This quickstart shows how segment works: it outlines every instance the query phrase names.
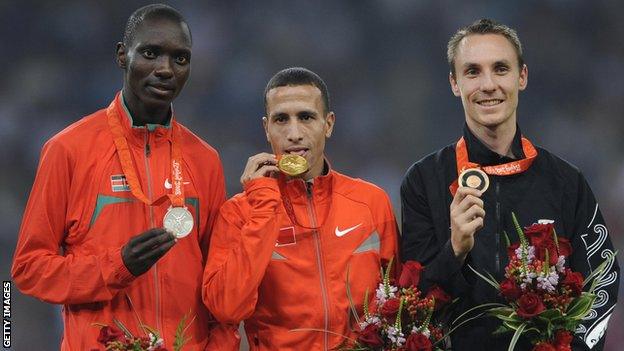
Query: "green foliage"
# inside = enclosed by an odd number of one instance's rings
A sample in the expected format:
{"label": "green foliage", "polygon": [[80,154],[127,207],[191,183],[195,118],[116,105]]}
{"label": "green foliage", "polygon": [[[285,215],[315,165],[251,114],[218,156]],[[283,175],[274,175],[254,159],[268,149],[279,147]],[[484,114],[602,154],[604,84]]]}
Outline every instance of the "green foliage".
{"label": "green foliage", "polygon": [[178,351],[182,350],[183,346],[193,338],[190,336],[186,336],[186,332],[189,327],[195,320],[195,316],[194,315],[187,325],[186,322],[189,317],[191,313],[189,310],[189,313],[183,316],[176,328],[173,345],[174,351]]}

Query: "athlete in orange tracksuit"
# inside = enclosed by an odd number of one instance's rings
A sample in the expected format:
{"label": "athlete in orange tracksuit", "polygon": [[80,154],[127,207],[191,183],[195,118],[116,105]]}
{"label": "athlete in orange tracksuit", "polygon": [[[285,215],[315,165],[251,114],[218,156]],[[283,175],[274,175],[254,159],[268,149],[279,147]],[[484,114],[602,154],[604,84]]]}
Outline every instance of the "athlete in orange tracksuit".
{"label": "athlete in orange tracksuit", "polygon": [[397,250],[397,227],[388,196],[380,188],[361,180],[348,177],[330,169],[323,156],[325,139],[331,135],[335,118],[328,108],[327,90],[319,76],[305,69],[293,68],[281,71],[272,78],[266,89],[267,116],[264,121],[267,136],[275,154],[299,154],[308,160],[311,169],[299,180],[277,176],[276,155],[263,153],[251,157],[241,178],[245,190],[223,204],[215,223],[204,278],[203,299],[214,316],[222,323],[236,324],[243,320],[251,350],[330,350],[345,340],[338,335],[354,337],[355,320],[351,315],[347,287],[347,277],[354,306],[361,317],[365,291],[369,290],[371,299],[380,278],[380,260],[394,257]]}
{"label": "athlete in orange tracksuit", "polygon": [[[132,42],[118,45],[118,58],[122,67],[126,69],[123,93],[118,93],[108,109],[100,110],[74,123],[50,139],[43,148],[37,174],[24,215],[12,269],[13,280],[22,292],[50,303],[63,304],[64,331],[61,350],[80,350],[105,349],[97,341],[100,330],[94,323],[113,325],[113,319],[119,320],[136,335],[143,335],[141,323],[160,331],[166,347],[171,348],[176,327],[184,315],[194,318],[186,333],[191,339],[184,350],[205,350],[213,322],[201,299],[201,282],[211,228],[219,208],[225,199],[224,181],[221,163],[215,150],[176,121],[169,105],[182,88],[188,74],[187,66],[177,62],[172,67],[166,60],[187,50],[186,40],[172,40],[176,35],[184,35],[185,22],[144,14]],[[172,144],[177,142],[181,153],[182,185],[184,192],[184,204],[194,217],[192,232],[175,243],[168,231],[149,229],[163,227],[163,218],[171,203],[167,200],[158,205],[148,206],[138,199],[130,188],[131,182],[121,162],[113,137],[110,121],[117,123],[129,147],[129,155],[141,188],[148,199],[153,200],[172,193]],[[143,232],[160,233],[157,237],[167,239],[166,253],[156,262],[149,261],[142,269],[128,263],[133,259],[124,256],[124,248],[133,247],[131,237]],[[152,117],[163,111],[164,123],[135,126],[141,117],[141,109],[150,110]],[[157,56],[135,56],[135,46],[147,44]],[[151,34],[159,31],[170,34],[165,40]]]}

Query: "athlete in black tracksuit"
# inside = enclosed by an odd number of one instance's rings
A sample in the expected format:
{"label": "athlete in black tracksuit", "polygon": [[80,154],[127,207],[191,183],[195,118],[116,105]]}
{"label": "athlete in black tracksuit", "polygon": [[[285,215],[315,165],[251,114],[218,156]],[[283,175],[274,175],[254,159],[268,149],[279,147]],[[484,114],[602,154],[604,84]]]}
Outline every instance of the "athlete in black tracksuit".
{"label": "athlete in black tracksuit", "polygon": [[[426,265],[424,284],[438,284],[454,297],[461,297],[456,315],[477,304],[503,300],[493,288],[467,268],[467,263],[481,272],[489,272],[500,282],[504,277],[504,269],[508,262],[503,231],[509,234],[512,243],[519,241],[510,217],[513,210],[522,226],[527,226],[541,219],[553,220],[557,234],[570,240],[574,251],[568,260],[570,267],[586,276],[602,262],[614,249],[598,205],[590,188],[580,171],[574,166],[541,148],[536,147],[538,154],[531,166],[524,172],[507,176],[490,176],[490,188],[480,197],[484,202],[484,226],[474,234],[475,244],[463,264],[456,258],[450,243],[450,206],[453,199],[448,186],[458,178],[454,143],[416,162],[408,171],[401,186],[402,212],[402,260],[418,260]],[[604,332],[616,302],[619,282],[619,267],[616,261],[609,269],[603,284],[596,291],[598,297],[588,318],[577,331],[573,346],[573,350],[583,350],[593,346],[592,350],[601,350],[604,343]],[[492,318],[479,318],[452,333],[452,350],[507,350],[511,336],[496,337],[491,334],[500,323]],[[483,166],[507,163],[513,160],[493,152],[474,136],[466,125],[464,133],[469,159]],[[520,137],[520,131],[518,127],[511,148],[513,154],[524,158]],[[521,340],[515,350],[529,350],[527,340]]]}

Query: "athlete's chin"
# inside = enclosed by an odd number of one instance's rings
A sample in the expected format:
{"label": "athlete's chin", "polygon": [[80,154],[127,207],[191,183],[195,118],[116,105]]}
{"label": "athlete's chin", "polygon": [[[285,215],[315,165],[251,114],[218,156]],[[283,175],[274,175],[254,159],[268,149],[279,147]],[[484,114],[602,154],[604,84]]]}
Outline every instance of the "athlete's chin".
{"label": "athlete's chin", "polygon": [[487,115],[480,115],[472,118],[475,123],[483,127],[490,129],[496,129],[502,126],[513,122],[512,117],[499,114],[489,114]]}

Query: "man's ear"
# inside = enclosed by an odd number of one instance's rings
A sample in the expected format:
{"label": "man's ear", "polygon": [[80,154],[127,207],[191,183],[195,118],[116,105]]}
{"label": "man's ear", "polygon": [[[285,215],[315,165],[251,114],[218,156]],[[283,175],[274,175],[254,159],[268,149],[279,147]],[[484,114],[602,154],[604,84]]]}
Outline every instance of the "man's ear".
{"label": "man's ear", "polygon": [[119,67],[123,69],[126,69],[127,65],[126,64],[127,57],[126,53],[126,49],[125,45],[121,42],[116,43],[116,60]]}
{"label": "man's ear", "polygon": [[334,112],[330,112],[326,115],[325,122],[325,134],[326,138],[330,138],[335,124],[335,116]]}
{"label": "man's ear", "polygon": [[456,97],[460,97],[461,95],[461,93],[456,80],[453,73],[451,72],[449,72],[449,82],[453,93]]}
{"label": "man's ear", "polygon": [[268,129],[268,119],[265,115],[264,117],[262,117],[263,126],[265,131],[266,139],[267,137],[267,142],[270,144],[271,141],[270,141]]}
{"label": "man's ear", "polygon": [[520,71],[519,78],[519,90],[521,91],[525,90],[528,84],[528,68],[526,64],[524,64]]}

